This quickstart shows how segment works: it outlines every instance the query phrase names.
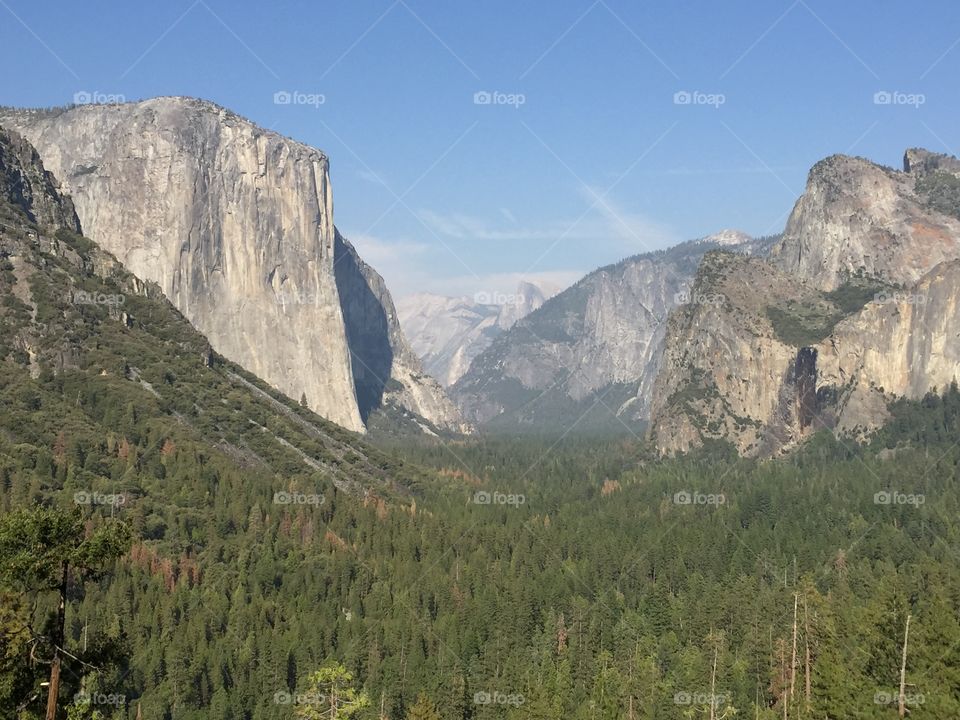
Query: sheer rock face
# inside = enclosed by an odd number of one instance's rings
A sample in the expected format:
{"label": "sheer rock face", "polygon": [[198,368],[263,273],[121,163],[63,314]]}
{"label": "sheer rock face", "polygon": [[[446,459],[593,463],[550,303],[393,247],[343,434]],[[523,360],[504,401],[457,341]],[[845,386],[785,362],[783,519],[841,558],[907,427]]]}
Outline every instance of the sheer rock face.
{"label": "sheer rock face", "polygon": [[784,237],[767,260],[711,252],[701,263],[692,293],[697,300],[672,313],[667,328],[663,363],[654,387],[650,435],[665,455],[688,450],[710,439],[729,440],[743,455],[772,455],[790,448],[824,427],[844,436],[860,438],[888,419],[887,405],[896,397],[917,398],[960,379],[960,330],[955,323],[960,302],[960,224],[953,215],[960,206],[960,160],[922,150],[908,150],[903,174],[854,158],[831,157],[814,167],[807,193],[798,201]]}
{"label": "sheer rock face", "polygon": [[783,341],[765,311],[785,298],[826,313],[835,312],[827,296],[766,263],[718,253],[705,258],[695,289],[700,296],[723,298],[715,302],[691,304],[671,315],[662,369],[654,389],[651,436],[661,453],[672,454],[689,450],[712,438],[730,441],[742,455],[767,456],[792,448],[811,434],[826,428],[857,439],[888,420],[887,404],[897,397],[919,398],[936,386],[942,389],[960,378],[960,331],[955,322],[960,305],[960,261],[943,262],[908,291],[880,293],[860,310],[838,321],[826,337],[805,346]]}
{"label": "sheer rock face", "polygon": [[960,378],[960,325],[956,322],[960,311],[960,261],[948,261],[937,266],[908,291],[890,293],[865,306],[861,312],[840,322],[830,337],[819,345],[818,385],[843,389],[838,423],[841,430],[855,433],[877,427],[887,416],[885,405],[895,397],[920,398],[933,388],[944,389]]}
{"label": "sheer rock face", "polygon": [[[85,233],[114,255],[138,277],[156,282],[179,310],[210,340],[214,348],[294,398],[305,396],[311,409],[351,430],[364,431],[342,303],[355,301],[341,296],[334,273],[335,233],[327,157],[317,150],[265,130],[211,103],[183,98],[160,98],[132,104],[80,106],[58,113],[11,110],[0,115],[0,124],[8,124],[27,136],[72,197]],[[443,426],[445,418],[428,418]]]}
{"label": "sheer rock face", "polygon": [[664,356],[651,401],[651,437],[664,455],[688,450],[711,438],[730,440],[742,455],[761,455],[769,444],[782,444],[794,439],[802,430],[789,387],[794,383],[799,349],[779,339],[765,311],[770,298],[787,295],[805,302],[818,303],[817,293],[762,260],[717,251],[704,257],[691,293],[692,301],[671,314],[667,326]]}
{"label": "sheer rock face", "polygon": [[864,159],[839,155],[826,158],[812,167],[804,195],[796,203],[780,242],[771,250],[771,261],[789,274],[808,280],[820,289],[833,291],[848,277],[859,273],[895,284],[912,285],[939,263],[960,256],[960,220],[932,209],[917,186],[917,180],[934,171],[956,172],[958,160],[914,148],[906,153],[903,173],[880,166]]}
{"label": "sheer rock face", "polygon": [[443,429],[459,432],[470,432],[470,426],[462,421],[458,410],[434,378],[426,375],[419,359],[408,346],[401,329],[395,306],[381,276],[360,258],[351,244],[337,232],[335,240],[335,276],[342,303],[348,343],[351,351],[356,393],[362,418],[365,422],[371,411],[386,404],[392,404],[412,411],[430,420]]}

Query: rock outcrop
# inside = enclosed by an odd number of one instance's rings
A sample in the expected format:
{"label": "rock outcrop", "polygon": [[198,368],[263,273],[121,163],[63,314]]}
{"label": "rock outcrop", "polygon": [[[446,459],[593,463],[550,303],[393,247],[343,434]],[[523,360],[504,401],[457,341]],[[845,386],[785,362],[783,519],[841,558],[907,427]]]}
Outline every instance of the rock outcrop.
{"label": "rock outcrop", "polygon": [[839,310],[816,290],[764,261],[724,252],[713,252],[704,257],[691,293],[691,301],[675,311],[667,324],[665,349],[661,369],[652,390],[651,413],[651,435],[658,449],[666,455],[688,450],[708,439],[728,439],[744,455],[768,454],[771,447],[782,447],[795,442],[811,427],[810,416],[801,411],[809,397],[808,385],[811,359],[802,341],[795,344],[790,337],[782,337],[768,309],[783,301],[804,309],[805,317],[831,319]]}
{"label": "rock outcrop", "polygon": [[[427,381],[407,388],[412,376],[405,366],[351,352],[345,309],[368,301],[343,295],[335,275],[335,229],[327,157],[320,151],[270,132],[212,103],[184,98],[160,98],[131,104],[80,106],[61,111],[1,111],[0,120],[27,136],[72,197],[84,231],[142,279],[156,282],[171,301],[211,342],[214,348],[295,399],[304,398],[313,411],[351,430],[364,431],[363,415],[376,404],[375,396],[357,397],[370,388],[369,373],[379,370],[384,386],[392,379],[407,389],[399,400],[418,399],[411,411],[437,409],[441,414],[426,418],[441,427],[461,427],[458,414],[438,410],[447,404],[441,389]],[[392,356],[403,356],[406,349],[402,336],[381,323],[378,348],[390,347]],[[356,371],[354,357],[377,366]],[[386,301],[389,297],[382,288],[373,293]],[[350,289],[369,294],[354,282]]]}
{"label": "rock outcrop", "polygon": [[51,172],[45,169],[36,150],[18,133],[0,127],[0,198],[7,201],[24,212],[29,221],[48,229],[64,228],[76,232],[81,229],[71,198],[59,194],[59,184]]}
{"label": "rock outcrop", "polygon": [[561,430],[586,426],[580,419],[596,409],[610,426],[622,430],[624,425],[640,424],[648,418],[651,390],[661,360],[668,312],[685,301],[699,262],[705,253],[720,246],[733,247],[745,253],[764,253],[771,241],[753,241],[743,234],[729,231],[666,250],[633,257],[593,272],[514,325],[474,360],[469,370],[451,390],[466,417],[475,423],[495,423],[535,427],[547,424]]}

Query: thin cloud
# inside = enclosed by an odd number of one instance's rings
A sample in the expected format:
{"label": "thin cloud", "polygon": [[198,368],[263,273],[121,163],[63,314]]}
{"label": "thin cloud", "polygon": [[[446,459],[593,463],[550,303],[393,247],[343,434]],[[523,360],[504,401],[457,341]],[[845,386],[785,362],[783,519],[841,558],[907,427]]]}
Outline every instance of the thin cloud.
{"label": "thin cloud", "polygon": [[608,196],[604,198],[602,189],[585,186],[580,189],[584,199],[591,203],[596,203],[594,208],[601,221],[601,227],[597,228],[595,222],[585,220],[591,235],[619,239],[623,244],[624,249],[631,253],[651,251],[679,243],[683,240],[670,226],[644,214],[627,210]]}
{"label": "thin cloud", "polygon": [[356,171],[356,175],[361,179],[372,184],[384,186],[387,185],[381,175],[369,169],[362,168]]}
{"label": "thin cloud", "polygon": [[483,218],[456,213],[441,213],[425,209],[418,212],[419,217],[437,234],[459,240],[490,241],[546,240],[552,237],[550,229],[516,227],[515,217],[512,223],[513,227],[495,226]]}

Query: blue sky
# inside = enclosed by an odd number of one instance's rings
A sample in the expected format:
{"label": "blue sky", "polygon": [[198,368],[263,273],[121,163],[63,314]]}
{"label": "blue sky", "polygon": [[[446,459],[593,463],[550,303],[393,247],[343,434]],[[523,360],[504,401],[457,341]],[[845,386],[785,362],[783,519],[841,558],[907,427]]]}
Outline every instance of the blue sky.
{"label": "blue sky", "polygon": [[[511,291],[521,275],[567,283],[585,272],[619,258],[732,227],[757,235],[780,231],[813,163],[831,153],[848,152],[899,167],[904,148],[918,145],[955,154],[960,146],[958,71],[960,64],[960,3],[944,0],[910,3],[893,0],[796,0],[633,2],[625,0],[550,0],[463,2],[431,0],[274,1],[175,0],[159,3],[0,0],[0,52],[6,71],[0,90],[0,104],[43,106],[70,103],[77,92],[123,95],[128,101],[158,95],[189,95],[211,99],[271,129],[321,148],[330,156],[337,225],[383,275],[397,297],[422,290],[453,294]],[[277,92],[299,93],[289,105],[274,102]]]}

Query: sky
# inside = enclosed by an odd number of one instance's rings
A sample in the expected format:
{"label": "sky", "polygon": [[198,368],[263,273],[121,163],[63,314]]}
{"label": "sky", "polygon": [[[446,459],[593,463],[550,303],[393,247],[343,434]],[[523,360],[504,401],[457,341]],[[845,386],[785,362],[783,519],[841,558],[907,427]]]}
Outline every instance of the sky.
{"label": "sky", "polygon": [[780,232],[814,162],[833,153],[855,154],[898,168],[907,146],[957,154],[960,147],[958,76],[960,65],[960,4],[952,0],[759,0],[639,2],[627,0],[373,0],[327,1],[169,0],[159,3],[0,0],[0,104],[35,107],[181,94],[213,100],[267,128],[322,149],[330,158],[336,224],[386,280],[395,298],[422,291],[453,295],[511,293],[520,277],[566,285],[598,266],[730,227],[761,236]]}

